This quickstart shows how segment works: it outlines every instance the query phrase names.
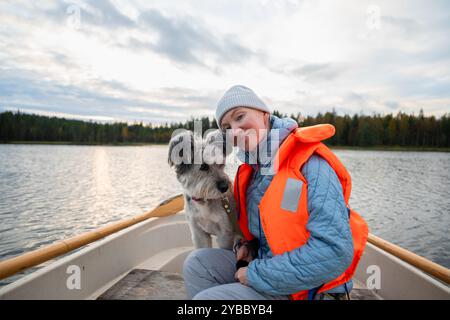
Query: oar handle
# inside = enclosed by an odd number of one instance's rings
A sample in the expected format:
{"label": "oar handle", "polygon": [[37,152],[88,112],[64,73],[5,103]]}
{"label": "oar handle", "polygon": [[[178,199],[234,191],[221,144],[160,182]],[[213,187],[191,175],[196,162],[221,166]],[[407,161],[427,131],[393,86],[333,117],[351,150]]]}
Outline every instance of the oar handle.
{"label": "oar handle", "polygon": [[446,284],[450,284],[450,269],[444,267],[427,259],[416,254],[401,247],[391,243],[370,233],[369,233],[368,242],[381,249],[412,265],[417,268],[426,273],[446,283]]}
{"label": "oar handle", "polygon": [[161,203],[154,209],[146,213],[131,218],[118,221],[91,231],[80,234],[75,236],[23,254],[0,262],[0,280],[6,278],[19,272],[57,257],[110,235],[126,228],[153,217],[163,217],[175,214],[183,210],[184,206],[184,198],[181,194],[168,199]]}

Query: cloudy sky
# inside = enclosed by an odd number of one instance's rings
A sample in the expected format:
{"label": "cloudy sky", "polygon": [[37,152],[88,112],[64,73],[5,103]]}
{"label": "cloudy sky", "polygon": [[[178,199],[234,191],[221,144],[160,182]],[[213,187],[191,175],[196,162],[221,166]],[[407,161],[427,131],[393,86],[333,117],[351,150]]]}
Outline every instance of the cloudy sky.
{"label": "cloudy sky", "polygon": [[335,109],[339,114],[417,112],[422,108],[426,114],[442,115],[450,110],[450,1],[389,1],[251,0],[217,0],[145,1],[141,0],[49,1],[4,1],[0,1],[0,111],[12,110],[100,121],[138,121],[157,123],[186,120],[190,117],[213,116],[216,103],[229,86],[240,84],[250,87],[273,109],[286,113],[315,114]]}

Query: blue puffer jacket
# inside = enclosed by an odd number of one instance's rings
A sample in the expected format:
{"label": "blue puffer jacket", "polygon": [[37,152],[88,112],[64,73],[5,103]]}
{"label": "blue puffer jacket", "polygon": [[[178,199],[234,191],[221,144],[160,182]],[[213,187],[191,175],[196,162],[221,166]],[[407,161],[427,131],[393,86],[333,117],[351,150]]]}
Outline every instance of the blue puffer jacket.
{"label": "blue puffer jacket", "polygon": [[[249,184],[246,195],[246,201],[249,231],[260,241],[261,246],[258,259],[253,260],[248,266],[247,277],[249,285],[259,291],[273,295],[284,295],[315,288],[334,279],[344,272],[351,263],[353,256],[353,243],[349,223],[348,212],[343,195],[342,187],[335,172],[325,160],[317,155],[313,155],[302,168],[302,173],[308,182],[308,203],[309,219],[307,225],[310,235],[306,244],[301,247],[277,256],[273,256],[266,239],[260,223],[258,204],[272,180],[273,175],[267,174],[261,174],[261,171],[271,166],[271,156],[264,159],[258,159],[256,153],[239,151],[238,156],[240,160],[251,164],[254,170],[254,174]],[[271,114],[270,120],[272,128],[279,129],[278,137],[270,131],[265,139],[261,143],[268,145],[272,144],[272,154],[276,154],[279,146],[292,130],[298,127],[294,119],[286,118],[281,119]],[[345,293],[345,285],[327,291],[330,293]],[[350,280],[346,285],[348,290],[353,288]]]}

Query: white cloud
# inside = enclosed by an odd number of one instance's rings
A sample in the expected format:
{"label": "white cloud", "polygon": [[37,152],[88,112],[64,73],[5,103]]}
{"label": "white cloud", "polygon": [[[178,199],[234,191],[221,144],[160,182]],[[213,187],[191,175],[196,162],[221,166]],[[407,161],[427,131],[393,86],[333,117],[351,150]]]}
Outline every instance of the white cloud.
{"label": "white cloud", "polygon": [[[37,3],[23,2],[0,2],[0,73],[0,106],[26,107],[39,106],[36,110],[80,115],[80,119],[91,114],[104,119],[144,119],[148,121],[180,121],[191,116],[213,116],[216,102],[227,88],[238,83],[251,87],[275,109],[288,113],[314,114],[335,108],[344,112],[385,113],[403,111],[418,113],[420,107],[428,114],[442,115],[450,109],[450,41],[447,34],[450,30],[449,7],[448,2],[409,1],[405,4],[391,1],[347,1],[277,0],[273,1],[255,0],[231,1],[220,0],[168,1],[82,1],[65,2],[47,1]],[[80,25],[67,23],[74,17],[68,7],[74,5],[80,8]]]}

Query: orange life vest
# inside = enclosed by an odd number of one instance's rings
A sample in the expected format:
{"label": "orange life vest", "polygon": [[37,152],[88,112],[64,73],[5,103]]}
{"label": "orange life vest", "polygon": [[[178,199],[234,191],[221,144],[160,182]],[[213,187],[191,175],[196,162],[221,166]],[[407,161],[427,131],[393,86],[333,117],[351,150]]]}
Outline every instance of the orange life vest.
{"label": "orange life vest", "polygon": [[[364,219],[348,206],[351,189],[351,177],[342,163],[321,141],[333,136],[335,132],[334,126],[327,124],[295,129],[282,143],[274,160],[274,168],[278,168],[258,207],[260,212],[261,222],[269,247],[275,256],[300,247],[308,241],[309,232],[306,227],[309,216],[307,203],[308,199],[307,192],[308,182],[301,172],[301,168],[315,152],[327,161],[336,173],[342,185],[345,202],[350,211],[350,226],[352,234],[354,247],[354,256],[351,264],[344,273],[335,279],[325,284],[319,289],[318,293],[327,291],[345,283],[352,278],[365,247],[368,235],[368,226]],[[253,173],[253,168],[245,163],[240,166],[236,175],[234,186],[234,194],[238,209],[238,219],[240,227],[246,240],[254,239],[248,228],[248,220],[246,210],[246,192],[249,181]],[[282,206],[284,191],[289,178],[302,181],[301,192],[294,205],[295,211],[289,211]],[[291,295],[292,300],[305,299],[308,295],[308,290],[303,290]]]}

